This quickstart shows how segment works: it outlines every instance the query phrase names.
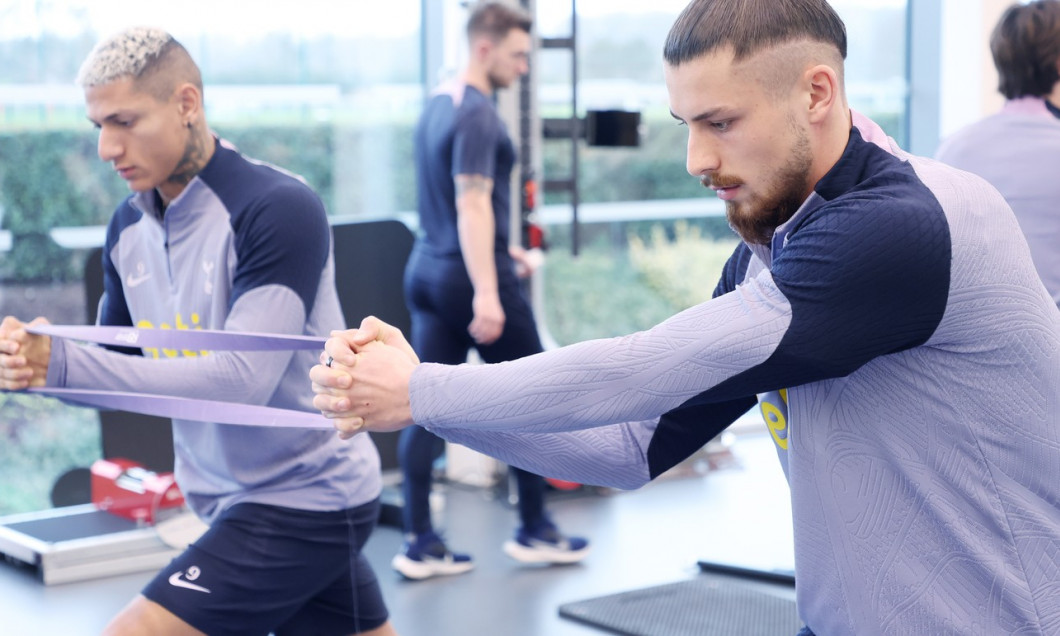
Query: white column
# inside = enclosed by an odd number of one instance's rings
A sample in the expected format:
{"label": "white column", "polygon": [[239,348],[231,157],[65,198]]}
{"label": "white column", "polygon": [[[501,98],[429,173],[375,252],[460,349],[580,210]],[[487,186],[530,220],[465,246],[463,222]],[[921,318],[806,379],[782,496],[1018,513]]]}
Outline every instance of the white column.
{"label": "white column", "polygon": [[964,126],[998,110],[1004,101],[997,89],[998,79],[989,48],[989,36],[1003,11],[1012,4],[1012,0],[941,0],[943,4],[941,43],[940,133],[943,138]]}

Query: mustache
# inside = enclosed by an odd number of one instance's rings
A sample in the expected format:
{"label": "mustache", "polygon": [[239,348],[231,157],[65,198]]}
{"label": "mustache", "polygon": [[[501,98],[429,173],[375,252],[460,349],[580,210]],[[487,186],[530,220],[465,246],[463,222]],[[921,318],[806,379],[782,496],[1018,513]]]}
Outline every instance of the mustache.
{"label": "mustache", "polygon": [[744,184],[741,180],[735,177],[723,175],[710,175],[700,177],[701,185],[706,188],[725,188],[738,186]]}

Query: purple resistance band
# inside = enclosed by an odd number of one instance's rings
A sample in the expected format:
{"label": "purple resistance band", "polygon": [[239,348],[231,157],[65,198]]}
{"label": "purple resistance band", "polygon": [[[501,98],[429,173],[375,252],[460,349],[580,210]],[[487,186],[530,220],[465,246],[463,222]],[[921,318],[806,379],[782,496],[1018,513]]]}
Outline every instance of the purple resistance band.
{"label": "purple resistance band", "polygon": [[77,340],[99,344],[143,348],[243,351],[323,350],[325,339],[320,337],[293,335],[207,330],[142,329],[133,327],[111,326],[84,326],[41,325],[27,328],[27,332],[54,337]]}
{"label": "purple resistance band", "polygon": [[[53,388],[30,388],[29,392],[60,398],[71,403],[97,408],[122,410],[176,419],[241,425],[333,429],[331,421],[318,413],[217,401],[127,392]],[[31,333],[106,345],[183,350],[260,351],[307,350],[323,350],[324,338],[309,336],[236,332],[212,330],[189,330],[143,329],[131,327],[39,325],[25,329]]]}

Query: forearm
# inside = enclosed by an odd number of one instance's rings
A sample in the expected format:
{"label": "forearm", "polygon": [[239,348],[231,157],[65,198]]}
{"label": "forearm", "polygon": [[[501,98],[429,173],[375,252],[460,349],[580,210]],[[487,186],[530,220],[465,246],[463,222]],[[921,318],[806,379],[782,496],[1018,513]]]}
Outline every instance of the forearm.
{"label": "forearm", "polygon": [[291,352],[215,352],[194,357],[156,358],[122,354],[93,346],[81,346],[68,342],[60,342],[54,349],[48,376],[48,386],[156,394],[253,404],[267,404],[291,358]]}
{"label": "forearm", "polygon": [[626,489],[639,488],[650,480],[646,449],[658,421],[645,421],[610,426],[581,431],[555,434],[531,433],[482,432],[464,429],[449,429],[436,432],[449,441],[461,444],[507,463],[540,475],[586,484]]}
{"label": "forearm", "polygon": [[[246,352],[226,351],[204,352],[149,351],[147,356],[126,355],[95,347],[84,347],[56,340],[47,378],[50,386],[150,393],[259,404],[265,404],[273,394],[291,361],[293,352]],[[305,326],[304,311],[289,289],[278,286],[268,286],[244,295],[233,307],[224,325],[225,331],[302,334]],[[262,306],[269,307],[269,311],[261,311]]]}
{"label": "forearm", "polygon": [[[572,431],[624,422],[656,419],[702,393],[717,388],[716,402],[755,394],[754,387],[741,387],[728,394],[726,381],[767,361],[791,319],[775,298],[775,289],[745,288],[740,293],[728,294],[683,312],[650,330],[619,338],[584,342],[502,364],[449,366],[423,363],[413,372],[409,386],[413,421],[438,432],[450,428],[503,431],[544,432]],[[748,325],[757,338],[748,339]]]}
{"label": "forearm", "polygon": [[491,190],[467,190],[465,185],[465,190],[457,198],[457,227],[462,257],[470,279],[476,294],[496,294],[498,288],[495,255],[495,222],[491,205],[490,194]]}

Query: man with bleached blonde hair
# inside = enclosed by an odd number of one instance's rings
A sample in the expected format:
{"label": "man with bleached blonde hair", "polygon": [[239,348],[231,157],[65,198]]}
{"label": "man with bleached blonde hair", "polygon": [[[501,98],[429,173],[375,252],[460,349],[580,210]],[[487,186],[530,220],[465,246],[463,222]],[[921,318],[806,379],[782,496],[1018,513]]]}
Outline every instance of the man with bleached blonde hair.
{"label": "man with bleached blonde hair", "polygon": [[[77,81],[84,89],[88,118],[99,130],[98,153],[128,184],[133,194],[118,206],[108,226],[103,256],[104,292],[99,309],[100,325],[321,335],[344,323],[335,287],[330,229],[321,200],[303,181],[276,168],[246,158],[211,133],[204,114],[200,71],[184,47],[162,29],[132,28],[102,42],[87,57]],[[106,628],[107,635],[256,634],[365,634],[385,636],[394,634],[376,577],[361,551],[378,518],[381,483],[378,452],[367,437],[346,445],[325,431],[175,420],[173,424],[176,480],[189,505],[210,528],[157,575]],[[0,388],[11,390],[41,386],[106,390],[199,398],[306,411],[312,409],[303,370],[312,363],[313,353],[229,351],[134,350],[134,355],[28,334],[20,321],[8,316],[0,327]]]}

